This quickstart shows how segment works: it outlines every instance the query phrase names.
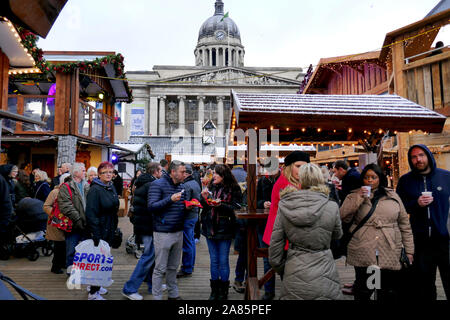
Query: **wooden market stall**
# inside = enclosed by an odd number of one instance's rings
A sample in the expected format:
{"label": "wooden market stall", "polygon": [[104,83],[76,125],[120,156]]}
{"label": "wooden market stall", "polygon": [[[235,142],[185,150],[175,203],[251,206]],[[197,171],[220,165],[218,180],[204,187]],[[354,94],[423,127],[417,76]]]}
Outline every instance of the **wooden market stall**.
{"label": "wooden market stall", "polygon": [[237,213],[237,218],[248,220],[248,278],[245,298],[250,299],[259,299],[259,290],[270,275],[266,274],[259,280],[257,276],[257,258],[267,256],[267,249],[258,249],[256,243],[257,239],[256,226],[258,222],[267,218],[268,211],[257,211],[256,186],[257,160],[261,143],[258,139],[258,131],[265,130],[271,134],[279,135],[275,139],[281,143],[290,143],[294,141],[307,145],[327,144],[338,143],[346,145],[362,145],[366,151],[376,150],[384,137],[412,130],[420,130],[430,132],[442,132],[446,117],[396,95],[384,95],[380,96],[364,95],[310,95],[288,94],[262,94],[238,93],[232,90],[231,94],[232,108],[232,117],[229,141],[228,145],[233,145],[236,137],[245,132],[245,139],[247,147],[247,153],[245,158],[247,163],[247,197],[248,209]]}

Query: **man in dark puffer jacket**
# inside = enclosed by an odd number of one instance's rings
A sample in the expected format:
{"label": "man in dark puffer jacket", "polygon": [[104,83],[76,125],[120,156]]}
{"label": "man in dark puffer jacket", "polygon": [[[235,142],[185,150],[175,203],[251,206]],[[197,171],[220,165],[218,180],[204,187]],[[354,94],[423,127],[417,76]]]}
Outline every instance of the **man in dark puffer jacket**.
{"label": "man in dark puffer jacket", "polygon": [[144,298],[137,292],[143,281],[147,278],[148,287],[148,291],[152,293],[152,277],[155,258],[155,253],[153,239],[153,225],[152,216],[148,209],[147,202],[148,191],[152,182],[160,178],[162,174],[162,168],[159,162],[152,162],[147,165],[146,173],[139,176],[135,183],[135,187],[133,199],[133,214],[130,220],[134,226],[134,231],[136,238],[136,242],[144,244],[144,251],[137,264],[133,273],[130,278],[125,284],[123,288],[122,294],[131,300],[141,300]]}
{"label": "man in dark puffer jacket", "polygon": [[183,241],[184,213],[185,206],[183,201],[185,200],[183,186],[184,175],[186,170],[184,163],[177,161],[173,161],[169,166],[168,174],[163,174],[162,178],[150,184],[148,198],[148,207],[153,216],[154,236],[154,242],[156,259],[152,282],[153,285],[152,292],[154,300],[162,300],[162,281],[165,272],[169,300],[176,300],[180,299],[176,280],[177,269],[179,265],[181,257]]}

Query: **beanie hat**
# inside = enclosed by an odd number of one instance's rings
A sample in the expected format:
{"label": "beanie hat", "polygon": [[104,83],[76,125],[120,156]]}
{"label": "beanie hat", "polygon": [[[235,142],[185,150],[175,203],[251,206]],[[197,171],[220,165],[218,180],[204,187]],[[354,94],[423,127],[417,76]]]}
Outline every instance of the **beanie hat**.
{"label": "beanie hat", "polygon": [[191,174],[193,173],[193,169],[191,165],[189,164],[187,164],[185,165],[186,173]]}
{"label": "beanie hat", "polygon": [[301,151],[295,151],[286,156],[284,160],[284,165],[287,166],[288,166],[293,163],[299,161],[303,161],[309,163],[310,161],[310,157],[308,153]]}

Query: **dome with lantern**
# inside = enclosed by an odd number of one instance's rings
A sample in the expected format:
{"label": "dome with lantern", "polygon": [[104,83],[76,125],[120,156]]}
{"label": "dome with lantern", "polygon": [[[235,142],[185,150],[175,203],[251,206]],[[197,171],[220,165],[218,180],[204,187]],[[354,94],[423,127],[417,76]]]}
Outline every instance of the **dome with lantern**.
{"label": "dome with lantern", "polygon": [[227,17],[224,18],[224,4],[221,0],[217,0],[215,4],[215,11],[214,15],[207,19],[202,25],[199,32],[198,41],[204,38],[214,37],[217,31],[225,31],[229,37],[241,40],[239,30],[235,22],[231,18]]}

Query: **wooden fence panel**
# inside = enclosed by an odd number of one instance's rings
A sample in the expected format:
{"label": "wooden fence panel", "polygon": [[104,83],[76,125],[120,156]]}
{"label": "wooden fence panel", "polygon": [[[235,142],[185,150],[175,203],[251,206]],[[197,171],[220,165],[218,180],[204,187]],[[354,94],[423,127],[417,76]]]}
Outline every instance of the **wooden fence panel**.
{"label": "wooden fence panel", "polygon": [[431,65],[432,73],[433,94],[434,101],[433,99],[433,109],[438,109],[442,108],[441,87],[440,78],[439,62]]}
{"label": "wooden fence panel", "polygon": [[425,104],[424,106],[430,109],[433,109],[433,102],[432,93],[433,95],[432,88],[432,82],[430,68],[429,66],[425,66],[421,69],[423,69],[424,89],[425,100]]}
{"label": "wooden fence panel", "polygon": [[450,107],[450,59],[446,60],[442,61],[442,82],[443,86],[442,87],[444,100],[443,103],[443,108]]}

